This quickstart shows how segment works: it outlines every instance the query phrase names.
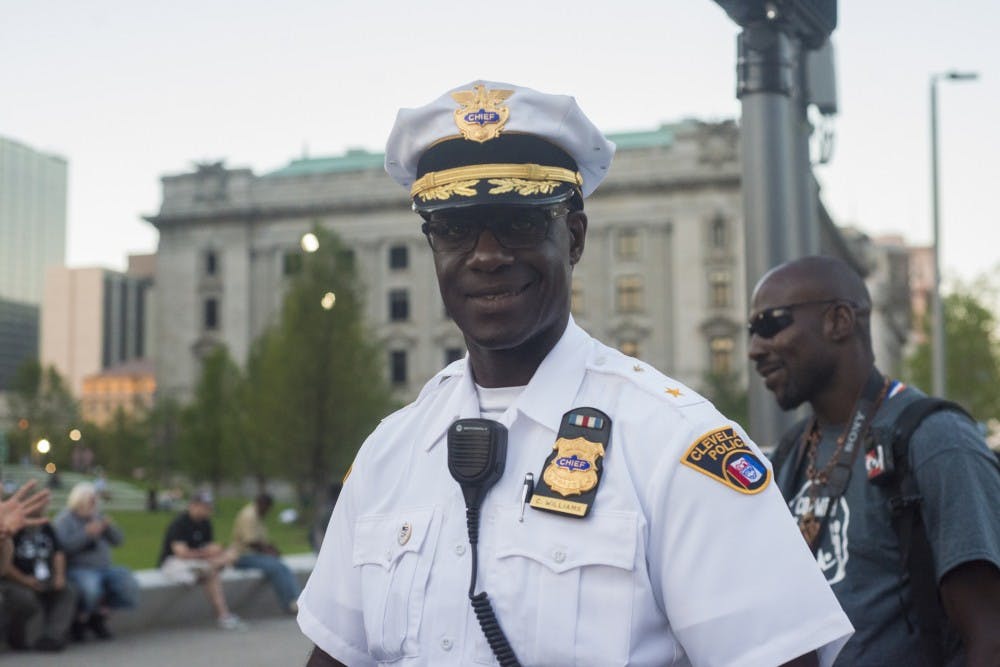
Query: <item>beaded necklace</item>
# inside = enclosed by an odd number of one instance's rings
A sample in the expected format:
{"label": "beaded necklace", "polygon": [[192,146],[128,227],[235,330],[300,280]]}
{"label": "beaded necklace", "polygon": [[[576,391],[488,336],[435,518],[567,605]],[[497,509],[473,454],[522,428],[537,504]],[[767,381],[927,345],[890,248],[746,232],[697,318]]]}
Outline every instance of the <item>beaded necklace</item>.
{"label": "beaded necklace", "polygon": [[[888,377],[882,377],[881,388],[870,406],[864,404],[864,388],[855,405],[853,415],[838,438],[832,455],[822,469],[817,469],[816,463],[821,436],[817,417],[813,416],[809,428],[804,432],[806,453],[808,463],[806,473],[809,483],[809,503],[807,511],[799,517],[798,524],[804,539],[813,551],[817,549],[820,535],[834,504],[846,490],[850,477],[850,472],[859,449],[858,444],[869,428],[871,419],[878,410],[886,395],[890,383]],[[832,472],[839,464],[844,468],[841,482],[828,497],[828,502],[820,517],[815,514],[820,487],[826,488]],[[850,443],[850,461],[841,463],[841,456]],[[873,376],[866,388],[872,385]]]}

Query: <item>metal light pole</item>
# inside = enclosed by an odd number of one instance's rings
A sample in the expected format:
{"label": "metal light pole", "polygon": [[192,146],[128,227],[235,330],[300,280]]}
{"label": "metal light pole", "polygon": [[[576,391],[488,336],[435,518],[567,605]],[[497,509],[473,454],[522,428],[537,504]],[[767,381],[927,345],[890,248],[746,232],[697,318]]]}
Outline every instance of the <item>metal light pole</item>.
{"label": "metal light pole", "polygon": [[932,390],[934,395],[944,398],[946,389],[945,346],[945,332],[943,306],[940,286],[941,280],[939,193],[937,122],[937,84],[939,80],[968,81],[978,79],[978,74],[974,72],[964,72],[951,71],[932,75],[930,79],[931,184],[932,200],[933,260],[934,279],[932,305]]}

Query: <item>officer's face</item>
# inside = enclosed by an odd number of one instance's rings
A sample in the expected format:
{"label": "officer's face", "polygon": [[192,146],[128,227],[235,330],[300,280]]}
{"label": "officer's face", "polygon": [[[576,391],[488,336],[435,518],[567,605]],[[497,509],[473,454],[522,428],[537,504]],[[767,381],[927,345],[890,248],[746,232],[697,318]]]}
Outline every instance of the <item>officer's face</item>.
{"label": "officer's face", "polygon": [[516,207],[479,206],[436,213],[431,219],[449,223],[470,224],[481,229],[469,249],[450,249],[439,245],[433,254],[440,290],[446,309],[464,334],[471,353],[500,350],[547,351],[558,341],[569,316],[572,266],[580,259],[583,250],[587,221],[583,212],[567,213],[565,206],[550,210],[547,226],[528,247],[506,247],[502,244],[522,246],[528,242],[515,236],[523,221],[537,219],[541,210]]}
{"label": "officer's face", "polygon": [[832,303],[811,290],[792,275],[774,274],[757,288],[752,298],[749,322],[752,327],[748,349],[748,355],[782,410],[790,410],[814,398],[832,377],[835,360],[824,335],[823,320]]}

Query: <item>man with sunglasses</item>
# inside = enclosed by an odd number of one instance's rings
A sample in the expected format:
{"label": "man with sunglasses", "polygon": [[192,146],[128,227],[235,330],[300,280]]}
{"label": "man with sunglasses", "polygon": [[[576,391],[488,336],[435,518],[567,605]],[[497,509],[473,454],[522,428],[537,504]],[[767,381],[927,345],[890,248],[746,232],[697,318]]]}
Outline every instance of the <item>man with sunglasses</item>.
{"label": "man with sunglasses", "polygon": [[[801,665],[830,663],[852,629],[791,523],[762,456],[740,428],[693,391],[644,364],[596,341],[574,323],[570,310],[572,271],[583,255],[588,226],[583,202],[606,175],[615,149],[570,98],[506,84],[478,80],[449,92],[425,107],[400,110],[386,149],[386,170],[409,192],[431,249],[443,303],[465,338],[469,354],[431,378],[415,402],[387,418],[363,445],[343,486],[312,575],[299,601],[299,625],[316,646],[309,665],[476,665],[537,665]],[[462,417],[496,420],[508,437],[502,474],[480,506],[478,553],[470,546],[464,492],[449,473],[453,423]],[[470,572],[476,589],[490,594],[471,608]]]}
{"label": "man with sunglasses", "polygon": [[[1000,481],[996,461],[972,420],[953,410],[938,410],[923,418],[910,437],[907,458],[898,461],[892,441],[904,426],[904,410],[924,396],[919,390],[883,376],[875,366],[870,329],[871,300],[862,278],[845,262],[831,257],[808,257],[777,266],[760,280],[751,298],[749,356],[779,405],[787,411],[809,402],[813,413],[786,435],[775,456],[775,477],[820,567],[857,630],[840,655],[837,664],[852,667],[944,665],[996,666],[1000,663]],[[927,551],[926,567],[916,567],[914,559]]]}

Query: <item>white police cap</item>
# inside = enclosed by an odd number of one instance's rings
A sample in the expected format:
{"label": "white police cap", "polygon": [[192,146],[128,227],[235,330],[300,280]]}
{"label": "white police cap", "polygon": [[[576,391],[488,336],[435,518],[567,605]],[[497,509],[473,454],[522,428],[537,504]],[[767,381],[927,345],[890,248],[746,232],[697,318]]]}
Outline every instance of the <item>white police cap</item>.
{"label": "white police cap", "polygon": [[589,196],[606,176],[616,148],[585,115],[571,96],[546,94],[527,88],[504,83],[478,80],[452,90],[422,108],[400,109],[386,146],[385,169],[394,180],[409,189],[415,209],[424,213],[444,208],[485,204],[542,205],[568,199],[574,195]]}

